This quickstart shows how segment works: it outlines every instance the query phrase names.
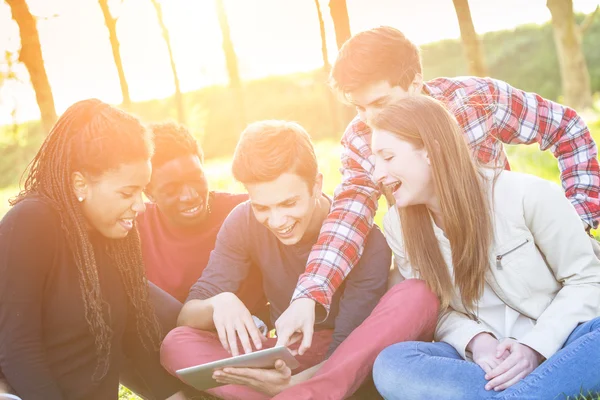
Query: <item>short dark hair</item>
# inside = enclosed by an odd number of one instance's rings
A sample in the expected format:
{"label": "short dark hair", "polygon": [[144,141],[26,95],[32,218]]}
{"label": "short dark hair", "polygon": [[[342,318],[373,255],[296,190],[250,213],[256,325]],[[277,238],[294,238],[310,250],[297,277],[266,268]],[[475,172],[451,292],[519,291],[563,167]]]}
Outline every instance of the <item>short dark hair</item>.
{"label": "short dark hair", "polygon": [[183,156],[196,155],[199,157],[201,162],[203,162],[203,153],[196,140],[185,126],[174,122],[165,122],[161,123],[150,124],[150,128],[154,137],[154,154],[152,158],[152,164],[155,169],[172,160]]}
{"label": "short dark hair", "polygon": [[382,80],[388,81],[391,86],[400,85],[403,89],[407,89],[417,73],[421,74],[422,68],[419,48],[397,29],[387,26],[383,26],[356,34],[344,43],[332,68],[329,81],[333,89],[341,93],[345,94],[366,84]]}
{"label": "short dark hair", "polygon": [[243,184],[270,182],[287,172],[295,173],[305,180],[311,191],[318,172],[318,164],[312,143],[309,135],[303,127],[294,122],[270,120],[251,123],[243,132],[237,145],[232,164],[232,171],[234,178]]}

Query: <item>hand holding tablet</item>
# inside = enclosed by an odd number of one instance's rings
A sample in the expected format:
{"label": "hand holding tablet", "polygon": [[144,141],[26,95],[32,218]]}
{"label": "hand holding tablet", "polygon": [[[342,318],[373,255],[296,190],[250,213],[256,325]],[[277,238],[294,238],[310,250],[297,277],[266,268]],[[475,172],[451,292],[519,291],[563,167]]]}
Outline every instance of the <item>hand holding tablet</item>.
{"label": "hand holding tablet", "polygon": [[224,359],[183,369],[176,371],[177,375],[185,382],[189,385],[199,390],[204,390],[223,385],[213,379],[213,375],[214,371],[229,367],[262,368],[274,368],[275,362],[280,359],[285,362],[290,369],[296,369],[300,364],[286,347],[279,346]]}

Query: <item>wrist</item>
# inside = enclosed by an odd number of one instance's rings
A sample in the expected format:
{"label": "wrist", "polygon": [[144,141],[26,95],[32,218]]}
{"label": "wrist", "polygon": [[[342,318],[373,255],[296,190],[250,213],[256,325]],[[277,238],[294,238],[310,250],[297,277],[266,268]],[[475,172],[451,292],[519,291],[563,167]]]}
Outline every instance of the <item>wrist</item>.
{"label": "wrist", "polygon": [[307,297],[303,297],[292,300],[294,301],[291,302],[294,303],[305,305],[310,305],[314,306],[316,305],[316,301],[314,299]]}
{"label": "wrist", "polygon": [[222,292],[208,299],[209,300],[209,304],[214,307],[220,303],[220,302],[230,300],[237,297],[234,293],[228,292]]}
{"label": "wrist", "polygon": [[522,345],[526,347],[532,351],[536,358],[538,362],[538,364],[541,364],[544,360],[545,362],[545,357],[539,352],[534,348],[529,345],[522,343],[518,342]]}
{"label": "wrist", "polygon": [[465,348],[473,354],[478,352],[482,347],[484,347],[492,342],[498,342],[496,338],[491,334],[487,332],[481,332],[472,338]]}

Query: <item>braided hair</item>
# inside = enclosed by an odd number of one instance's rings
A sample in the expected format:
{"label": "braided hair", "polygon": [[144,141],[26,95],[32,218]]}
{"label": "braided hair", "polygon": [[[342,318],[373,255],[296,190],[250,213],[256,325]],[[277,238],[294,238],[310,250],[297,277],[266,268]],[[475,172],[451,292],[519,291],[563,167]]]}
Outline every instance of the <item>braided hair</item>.
{"label": "braided hair", "polygon": [[[109,324],[110,310],[103,312],[103,307],[106,303],[102,297],[94,251],[85,221],[71,184],[71,176],[74,171],[84,172],[93,176],[99,176],[124,164],[150,159],[154,150],[150,132],[134,117],[96,99],[88,99],[74,104],[65,111],[46,138],[37,154],[29,165],[22,177],[26,177],[23,190],[11,202],[11,206],[30,196],[35,195],[48,201],[59,213],[61,226],[73,255],[78,270],[80,287],[87,323],[95,341],[97,364],[93,379],[102,379],[108,371],[111,347],[112,331]],[[152,306],[149,300],[148,288],[142,256],[139,234],[136,227],[125,238],[106,240],[106,252],[119,271],[130,303],[135,311],[138,334],[146,348],[157,348],[161,337],[160,328]]]}

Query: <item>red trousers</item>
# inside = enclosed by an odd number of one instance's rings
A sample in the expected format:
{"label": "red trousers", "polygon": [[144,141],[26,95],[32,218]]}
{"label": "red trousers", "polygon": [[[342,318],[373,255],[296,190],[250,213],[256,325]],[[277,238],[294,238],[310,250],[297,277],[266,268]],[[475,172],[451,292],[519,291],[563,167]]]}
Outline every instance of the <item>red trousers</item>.
{"label": "red trousers", "polygon": [[[431,341],[437,321],[439,303],[437,297],[428,289],[422,280],[407,280],[392,287],[382,298],[369,317],[349,335],[311,379],[290,388],[279,394],[275,399],[343,399],[353,394],[360,386],[371,372],[375,359],[384,348],[401,341]],[[161,353],[161,362],[170,373],[175,374],[176,370],[229,357],[229,353],[224,350],[216,334],[185,327],[179,327],[169,333],[162,344]],[[302,366],[292,372],[297,373],[323,361],[326,352],[331,340],[331,331],[315,331],[311,348],[302,356],[296,356]],[[211,394],[224,399],[264,400],[268,397],[247,387],[236,385],[227,385],[208,390]],[[271,339],[262,346],[265,348],[274,346],[276,339]]]}
{"label": "red trousers", "polygon": [[[164,340],[161,349],[161,362],[167,371],[174,375],[177,370],[230,357],[231,356],[222,346],[216,333],[203,331],[188,327],[178,327],[170,332]],[[297,354],[296,358],[301,365],[292,372],[297,373],[309,368],[323,361],[332,338],[332,330],[322,330],[314,333],[311,348],[301,356]],[[205,391],[220,398],[231,400],[263,400],[269,397],[248,387],[240,385],[225,385]],[[277,338],[269,338],[263,345],[263,349],[274,347],[276,343]],[[299,342],[291,346],[292,349],[297,349]],[[238,345],[241,350],[241,344],[238,339]]]}

